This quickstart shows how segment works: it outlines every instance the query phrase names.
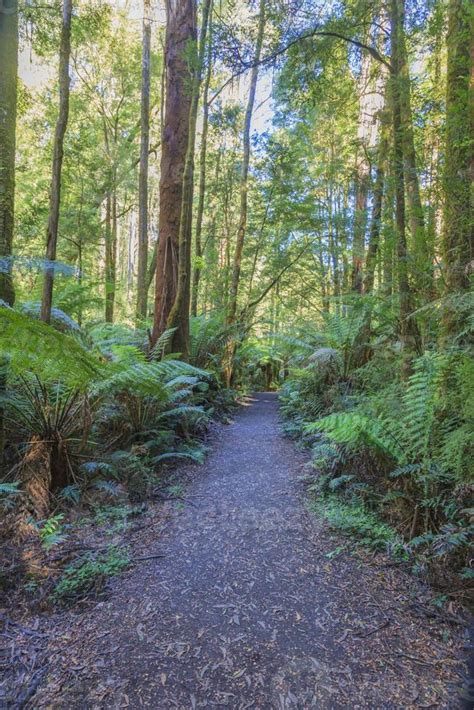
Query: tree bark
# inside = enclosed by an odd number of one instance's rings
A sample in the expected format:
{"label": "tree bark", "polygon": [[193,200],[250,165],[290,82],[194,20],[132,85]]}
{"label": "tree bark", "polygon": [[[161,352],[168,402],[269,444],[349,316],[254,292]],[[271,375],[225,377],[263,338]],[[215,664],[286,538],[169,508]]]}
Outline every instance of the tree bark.
{"label": "tree bark", "polygon": [[[385,164],[387,159],[388,147],[387,121],[382,114],[380,129],[380,137],[375,182],[373,192],[373,205],[371,219],[369,239],[364,269],[363,288],[364,295],[370,296],[373,292],[377,259],[379,248],[385,180]],[[362,322],[354,344],[354,366],[359,367],[367,362],[371,355],[370,341],[372,321],[372,304],[370,300],[365,306]]]}
{"label": "tree bark", "polygon": [[367,123],[369,84],[369,77],[371,58],[369,54],[365,53],[362,60],[362,67],[359,90],[360,94],[359,103],[358,134],[359,145],[357,147],[355,173],[355,209],[353,234],[351,288],[356,293],[362,294],[363,267],[365,252],[365,243],[367,223],[367,208],[370,183],[370,168],[367,156]]}
{"label": "tree bark", "polygon": [[424,214],[421,198],[416,159],[411,102],[411,85],[404,30],[405,0],[398,0],[397,4],[398,10],[400,27],[397,52],[398,70],[398,77],[403,150],[404,173],[410,230],[413,241],[413,248],[420,288],[425,293],[430,293],[432,289],[432,255],[427,243]]}
{"label": "tree bark", "polygon": [[11,262],[14,221],[15,175],[16,118],[17,108],[18,39],[18,9],[17,0],[12,0],[8,3],[4,0],[3,11],[0,11],[0,299],[10,305],[14,303],[14,290],[11,272]]}
{"label": "tree bark", "polygon": [[[188,359],[189,341],[189,323],[191,280],[191,254],[192,218],[194,179],[194,160],[197,116],[203,64],[205,54],[207,29],[212,0],[205,0],[203,8],[202,24],[198,50],[195,62],[191,93],[191,102],[189,116],[188,141],[183,179],[182,202],[179,236],[179,251],[178,284],[176,296],[167,324],[167,328],[176,328],[173,338],[173,350],[181,353],[183,359]],[[196,7],[193,8],[194,23],[196,23]]]}
{"label": "tree bark", "polygon": [[[3,9],[0,13],[0,301],[13,306],[15,296],[11,270],[11,262],[14,222],[16,126],[17,102],[18,44],[18,7],[17,0],[3,1]],[[4,420],[4,410],[0,404],[0,475],[3,467],[3,458],[5,443]],[[6,385],[6,361],[0,357],[0,395],[4,392]]]}
{"label": "tree bark", "polygon": [[105,309],[105,321],[109,323],[113,323],[114,317],[116,286],[117,241],[117,201],[115,183],[111,190],[107,195],[106,202],[105,239],[105,274],[106,286]]}
{"label": "tree bark", "polygon": [[[446,108],[446,134],[444,184],[444,220],[443,243],[445,274],[445,294],[449,296],[467,291],[474,266],[474,232],[472,182],[474,178],[474,83],[472,83],[474,63],[474,34],[472,24],[472,8],[467,0],[450,0],[447,42],[448,54]],[[467,309],[457,308],[452,298],[445,309],[442,326],[442,338],[445,343],[467,329]]]}
{"label": "tree bark", "polygon": [[[258,29],[254,59],[250,79],[250,86],[244,122],[243,143],[243,155],[240,185],[240,211],[236,245],[234,254],[229,303],[227,313],[227,326],[231,329],[235,325],[243,248],[246,234],[248,205],[248,177],[250,161],[250,133],[252,116],[254,107],[260,60],[263,42],[265,23],[265,0],[260,0]],[[235,350],[235,339],[230,335],[224,359],[224,374],[226,383],[229,387],[232,377],[233,361]]]}
{"label": "tree bark", "polygon": [[138,254],[137,277],[137,297],[136,316],[139,321],[147,317],[147,295],[148,291],[147,282],[148,242],[148,177],[149,155],[150,111],[150,69],[151,43],[150,0],[144,0],[143,5],[142,73],[141,94],[141,129],[140,152],[138,210]]}
{"label": "tree bark", "polygon": [[191,315],[197,317],[197,310],[199,286],[199,282],[201,273],[202,247],[202,227],[204,211],[204,205],[206,189],[206,168],[207,146],[209,108],[208,101],[209,89],[212,72],[212,18],[209,19],[209,28],[208,51],[206,76],[203,93],[203,124],[201,140],[200,155],[199,189],[195,233],[195,264],[193,272],[193,278],[191,308]]}
{"label": "tree bark", "polygon": [[64,147],[64,139],[67,127],[69,110],[69,93],[70,85],[69,68],[71,45],[71,32],[72,0],[63,0],[62,23],[59,63],[59,112],[55,131],[53,155],[52,178],[50,192],[50,203],[47,233],[46,257],[47,263],[45,271],[41,309],[41,319],[48,324],[51,319],[51,314],[54,279],[54,264],[56,256],[61,196],[61,177]]}
{"label": "tree bark", "polygon": [[170,313],[177,294],[179,240],[184,171],[189,134],[189,121],[192,93],[192,71],[188,62],[189,43],[196,40],[196,31],[195,9],[193,0],[167,0],[166,6],[167,16],[167,23],[165,44],[166,92],[161,161],[159,227],[155,281],[154,321],[151,337],[152,347],[166,328]]}
{"label": "tree bark", "polygon": [[413,308],[413,297],[408,275],[408,253],[406,237],[406,227],[403,136],[403,125],[401,111],[401,92],[400,71],[401,65],[399,56],[400,40],[403,30],[403,12],[400,5],[400,0],[391,0],[391,22],[392,72],[390,84],[391,92],[393,131],[394,158],[395,204],[395,218],[397,238],[398,275],[400,325],[400,338],[403,350],[407,352],[404,369],[406,375],[410,370],[409,356],[415,351],[421,352],[421,345],[419,331],[415,320],[412,314]]}

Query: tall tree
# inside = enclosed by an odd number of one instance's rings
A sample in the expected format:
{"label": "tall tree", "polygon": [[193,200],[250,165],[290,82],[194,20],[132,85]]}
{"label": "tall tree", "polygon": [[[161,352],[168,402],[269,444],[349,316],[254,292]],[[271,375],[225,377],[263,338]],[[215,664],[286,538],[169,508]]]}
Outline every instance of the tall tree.
{"label": "tall tree", "polygon": [[[444,185],[444,220],[443,243],[446,291],[447,295],[461,293],[467,289],[473,269],[474,251],[474,224],[472,183],[474,176],[474,83],[472,83],[474,62],[474,34],[472,6],[468,0],[449,0],[449,22],[447,40],[448,56],[446,106],[446,139]],[[449,338],[465,329],[463,321],[466,314],[465,310],[457,308],[452,299],[446,308],[443,323],[443,338]]]}
{"label": "tall tree", "polygon": [[404,177],[408,210],[408,220],[414,248],[413,256],[417,271],[417,281],[421,290],[425,293],[430,293],[432,286],[432,255],[427,242],[424,213],[422,204],[415,146],[411,102],[411,83],[404,26],[405,22],[405,0],[398,0],[399,27],[397,44],[398,84],[400,107],[402,144],[403,150]]}
{"label": "tall tree", "polygon": [[209,32],[206,77],[204,82],[203,99],[203,122],[200,151],[200,160],[199,183],[195,233],[195,263],[193,273],[192,298],[191,301],[191,315],[197,316],[197,310],[199,286],[202,265],[201,262],[203,253],[202,244],[202,230],[206,189],[206,170],[207,144],[209,124],[209,105],[208,100],[210,83],[212,72],[212,17],[209,18]]}
{"label": "tall tree", "polygon": [[403,68],[403,52],[401,48],[403,33],[403,0],[391,0],[391,56],[392,72],[390,85],[391,91],[394,155],[395,211],[395,217],[397,237],[398,275],[400,328],[400,337],[403,349],[408,353],[405,362],[405,371],[408,375],[410,367],[410,354],[421,348],[419,330],[413,314],[413,295],[409,280],[408,259],[408,251],[406,233],[405,187],[404,158],[404,128],[402,118],[402,107],[401,95],[404,83]]}
{"label": "tall tree", "polygon": [[179,243],[178,285],[175,301],[168,320],[168,327],[176,329],[173,339],[173,346],[174,350],[181,352],[183,357],[187,360],[189,344],[189,325],[191,274],[191,253],[192,217],[194,178],[194,160],[197,116],[202,73],[202,69],[204,62],[207,29],[212,0],[205,0],[203,7],[202,24],[198,51],[194,58],[193,76],[191,92],[191,102],[189,118],[189,131],[188,142],[183,179],[182,206],[180,222]]}
{"label": "tall tree", "polygon": [[[374,289],[376,264],[379,249],[385,181],[386,164],[389,144],[388,135],[388,122],[384,111],[382,111],[380,126],[380,134],[377,163],[375,181],[373,191],[373,201],[368,246],[365,261],[363,283],[363,292],[365,296],[371,296]],[[359,366],[367,362],[370,356],[370,342],[372,318],[372,302],[366,303],[361,325],[353,346],[353,364]]]}
{"label": "tall tree", "polygon": [[47,263],[45,271],[41,309],[41,319],[49,324],[51,318],[54,278],[54,264],[56,257],[61,197],[61,177],[64,148],[64,138],[68,124],[70,83],[69,70],[71,46],[71,32],[72,0],[63,0],[62,21],[59,61],[59,111],[56,125],[53,148],[53,155],[52,176],[50,192],[50,203],[47,233],[46,257]]}
{"label": "tall tree", "polygon": [[352,272],[351,276],[352,290],[358,293],[362,293],[362,286],[363,276],[362,269],[365,252],[365,239],[367,224],[367,207],[370,183],[370,167],[367,154],[368,146],[368,122],[370,118],[370,99],[374,91],[370,84],[370,77],[371,57],[368,53],[364,53],[362,59],[362,68],[359,83],[359,96],[358,141],[356,152],[355,181],[355,206],[352,253]]}
{"label": "tall tree", "polygon": [[[14,221],[15,179],[15,156],[16,134],[18,54],[18,7],[17,0],[4,0],[0,10],[0,301],[13,305],[15,295],[11,273],[11,261]],[[0,472],[2,467],[5,440],[3,408],[0,403]],[[5,388],[6,382],[5,361],[0,358],[0,395]]]}
{"label": "tall tree", "polygon": [[[244,121],[243,142],[243,152],[240,182],[240,206],[239,221],[234,256],[228,308],[227,313],[227,326],[232,329],[236,321],[242,257],[247,226],[248,208],[248,179],[250,162],[251,142],[251,124],[254,107],[259,70],[259,64],[262,50],[266,18],[265,13],[265,0],[260,0],[259,7],[259,18],[254,58],[251,72],[248,98]],[[224,370],[226,381],[229,387],[231,381],[235,346],[234,338],[230,335],[224,365]]]}
{"label": "tall tree", "polygon": [[118,229],[117,216],[116,172],[116,171],[112,170],[112,186],[107,193],[105,203],[106,203],[105,228],[105,321],[111,324],[114,320],[114,316],[116,289],[117,259],[117,233]]}
{"label": "tall tree", "polygon": [[17,107],[18,40],[18,7],[17,0],[4,0],[0,10],[0,299],[12,306],[14,299],[14,289],[11,274],[11,260],[14,220],[15,170],[16,121]]}
{"label": "tall tree", "polygon": [[147,291],[148,231],[148,182],[150,119],[150,71],[151,39],[150,0],[143,0],[143,26],[141,104],[141,129],[140,152],[138,207],[139,216],[138,223],[138,255],[137,278],[137,319],[144,319],[147,314]]}
{"label": "tall tree", "polygon": [[166,0],[167,22],[165,44],[165,51],[166,91],[161,160],[159,222],[159,230],[155,279],[154,321],[151,337],[152,346],[166,328],[171,310],[176,298],[178,279],[179,236],[182,204],[183,179],[189,136],[189,121],[192,96],[191,88],[192,80],[192,68],[189,61],[189,45],[196,40],[196,21],[195,2],[191,0]]}

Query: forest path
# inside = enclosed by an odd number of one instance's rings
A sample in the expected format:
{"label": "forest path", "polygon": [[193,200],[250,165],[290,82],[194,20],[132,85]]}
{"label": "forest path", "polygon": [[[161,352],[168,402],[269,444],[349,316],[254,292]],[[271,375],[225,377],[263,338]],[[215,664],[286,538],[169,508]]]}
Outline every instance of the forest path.
{"label": "forest path", "polygon": [[454,688],[458,670],[453,629],[438,619],[427,619],[421,610],[419,587],[384,558],[373,565],[346,551],[333,557],[331,553],[338,544],[305,509],[298,474],[305,459],[279,431],[277,399],[267,392],[252,399],[241,409],[232,425],[224,428],[208,459],[187,490],[187,504],[177,512],[151,549],[140,547],[138,556],[163,552],[164,558],[143,562],[130,573],[115,580],[108,600],[81,614],[70,612],[49,648],[49,667],[27,708],[195,708],[206,707],[302,709],[456,707]]}

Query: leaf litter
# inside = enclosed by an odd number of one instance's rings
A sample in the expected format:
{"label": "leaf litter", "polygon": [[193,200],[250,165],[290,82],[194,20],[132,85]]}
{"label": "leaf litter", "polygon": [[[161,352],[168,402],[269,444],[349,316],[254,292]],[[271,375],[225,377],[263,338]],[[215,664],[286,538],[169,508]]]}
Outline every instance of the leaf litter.
{"label": "leaf litter", "polygon": [[306,510],[299,473],[305,456],[280,434],[276,396],[268,393],[256,397],[221,434],[204,467],[184,467],[193,504],[172,512],[168,524],[161,527],[159,542],[164,556],[146,555],[156,549],[156,527],[145,527],[129,544],[142,564],[112,581],[109,597],[93,606],[47,614],[18,613],[3,624],[0,669],[7,671],[0,692],[0,706],[15,708],[210,708],[215,707],[337,710],[341,708],[455,708],[462,671],[462,628],[447,617],[429,614],[430,591],[398,567],[391,566],[381,554],[370,556],[344,542],[334,556],[335,537]]}

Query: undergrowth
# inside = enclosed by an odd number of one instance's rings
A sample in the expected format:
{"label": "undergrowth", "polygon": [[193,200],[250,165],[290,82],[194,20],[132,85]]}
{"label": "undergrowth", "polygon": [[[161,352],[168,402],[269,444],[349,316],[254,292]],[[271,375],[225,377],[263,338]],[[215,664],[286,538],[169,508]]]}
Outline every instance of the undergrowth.
{"label": "undergrowth", "polygon": [[311,451],[313,470],[311,488],[316,497],[313,507],[331,526],[369,545],[397,550],[412,561],[414,570],[450,594],[466,596],[466,587],[473,578],[470,544],[474,531],[474,510],[472,506],[474,487],[472,464],[474,452],[474,365],[470,353],[457,347],[442,352],[433,350],[411,360],[408,377],[403,378],[402,356],[396,346],[383,341],[363,365],[351,361],[359,325],[357,319],[347,318],[339,333],[336,316],[332,314],[315,339],[316,346],[312,355],[304,357],[299,353],[280,394],[284,431]]}
{"label": "undergrowth", "polygon": [[105,551],[98,553],[86,553],[77,560],[65,567],[51,595],[52,602],[65,604],[73,602],[92,594],[96,596],[103,591],[108,579],[118,574],[128,567],[130,563],[130,555],[128,550],[111,545]]}
{"label": "undergrowth", "polygon": [[320,517],[324,518],[328,523],[330,528],[353,537],[357,543],[377,550],[386,551],[397,557],[406,557],[403,541],[394,528],[381,521],[377,515],[367,509],[361,501],[356,498],[346,501],[333,494],[322,497],[313,497],[309,508]]}

